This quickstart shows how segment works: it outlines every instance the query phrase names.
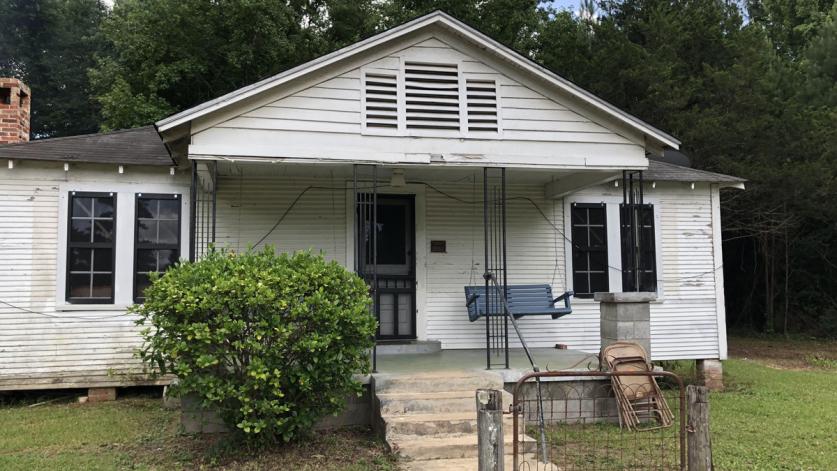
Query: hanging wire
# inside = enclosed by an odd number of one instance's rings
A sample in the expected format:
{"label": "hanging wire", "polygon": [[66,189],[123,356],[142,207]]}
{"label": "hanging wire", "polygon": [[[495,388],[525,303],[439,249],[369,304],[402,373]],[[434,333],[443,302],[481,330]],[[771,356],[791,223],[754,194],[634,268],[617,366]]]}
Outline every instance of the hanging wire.
{"label": "hanging wire", "polygon": [[4,300],[0,299],[0,303],[14,309],[31,314],[62,320],[74,319],[87,320],[98,320],[125,317],[129,315],[126,311],[120,314],[104,316],[85,316],[61,315],[51,314],[22,307],[8,302]]}

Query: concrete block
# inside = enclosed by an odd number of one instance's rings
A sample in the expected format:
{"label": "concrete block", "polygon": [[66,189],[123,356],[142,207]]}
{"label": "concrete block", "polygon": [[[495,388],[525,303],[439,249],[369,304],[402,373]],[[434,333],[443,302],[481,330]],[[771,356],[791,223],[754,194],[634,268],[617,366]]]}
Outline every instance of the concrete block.
{"label": "concrete block", "polygon": [[616,324],[616,338],[623,340],[629,340],[633,339],[635,335],[634,328],[634,322],[620,322]]}
{"label": "concrete block", "polygon": [[651,335],[650,326],[650,321],[636,321],[632,324],[634,324],[634,334],[635,338],[640,339],[650,339]]}
{"label": "concrete block", "polygon": [[722,361],[715,359],[704,359],[700,360],[696,360],[696,365],[698,380],[706,387],[713,391],[719,391],[724,389],[723,378],[723,370]]}
{"label": "concrete block", "polygon": [[108,387],[104,388],[88,388],[88,402],[96,402],[115,401],[117,396],[116,388],[112,387]]}

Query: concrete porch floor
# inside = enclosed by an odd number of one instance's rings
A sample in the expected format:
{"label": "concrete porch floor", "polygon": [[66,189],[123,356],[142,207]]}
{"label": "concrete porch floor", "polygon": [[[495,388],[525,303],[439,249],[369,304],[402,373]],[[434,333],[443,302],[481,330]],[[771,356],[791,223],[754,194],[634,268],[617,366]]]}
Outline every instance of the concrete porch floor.
{"label": "concrete porch floor", "polygon": [[[482,349],[449,349],[431,353],[399,354],[377,354],[377,375],[393,375],[453,371],[486,370],[486,351]],[[599,363],[596,355],[576,350],[548,348],[532,348],[530,352],[541,371],[570,369],[585,371],[591,368],[595,369]],[[522,348],[509,349],[509,369],[493,367],[490,371],[501,374],[506,383],[515,382],[525,374],[532,371],[530,364]],[[503,357],[491,360],[496,363],[503,363]]]}

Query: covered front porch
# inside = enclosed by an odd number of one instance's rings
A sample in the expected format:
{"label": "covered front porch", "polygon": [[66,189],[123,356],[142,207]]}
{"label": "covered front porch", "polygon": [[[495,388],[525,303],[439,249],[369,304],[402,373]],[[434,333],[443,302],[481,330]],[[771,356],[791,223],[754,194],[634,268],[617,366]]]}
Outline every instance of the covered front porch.
{"label": "covered front porch", "polygon": [[[193,259],[200,258],[211,246],[238,251],[272,245],[281,251],[312,249],[360,274],[368,281],[379,326],[377,337],[381,342],[438,342],[442,350],[428,355],[372,355],[378,372],[432,368],[451,369],[488,368],[512,371],[519,375],[533,367],[522,350],[525,342],[532,349],[535,362],[543,369],[565,369],[574,365],[587,353],[599,350],[599,316],[597,304],[588,299],[574,305],[572,314],[557,320],[544,315],[519,318],[519,332],[503,313],[502,301],[496,297],[491,308],[502,315],[469,319],[464,287],[487,285],[486,274],[490,274],[491,289],[507,285],[544,285],[558,296],[571,286],[566,269],[571,228],[564,196],[596,186],[609,199],[623,201],[628,176],[622,168],[571,169],[552,167],[488,167],[440,162],[422,165],[396,165],[338,162],[301,163],[272,159],[193,158],[190,252]],[[557,343],[570,349],[555,349]]]}

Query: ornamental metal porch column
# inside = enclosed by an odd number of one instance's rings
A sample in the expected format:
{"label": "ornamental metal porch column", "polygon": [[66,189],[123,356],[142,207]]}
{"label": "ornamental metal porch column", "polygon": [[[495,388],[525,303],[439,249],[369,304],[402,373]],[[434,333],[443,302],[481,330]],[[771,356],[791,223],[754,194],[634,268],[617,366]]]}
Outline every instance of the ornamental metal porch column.
{"label": "ornamental metal porch column", "polygon": [[[354,268],[355,272],[364,279],[369,287],[372,300],[372,311],[380,329],[380,311],[378,291],[378,266],[377,233],[378,169],[377,165],[370,165],[354,164],[353,169],[353,192],[355,204],[354,221],[355,221]],[[374,344],[372,351],[372,371],[377,373],[377,335],[373,335]],[[364,189],[359,185],[367,185]]]}
{"label": "ornamental metal porch column", "polygon": [[213,161],[190,161],[191,165],[189,232],[189,261],[195,261],[203,257],[216,240],[216,213],[218,174],[217,163]]}
{"label": "ornamental metal porch column", "polygon": [[506,234],[506,169],[485,167],[483,174],[483,208],[484,230],[484,274],[486,301],[485,331],[486,335],[486,369],[494,367],[509,368],[508,322],[504,302],[506,295],[507,281]]}

